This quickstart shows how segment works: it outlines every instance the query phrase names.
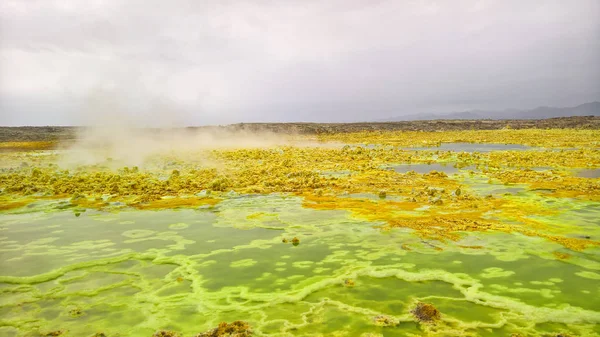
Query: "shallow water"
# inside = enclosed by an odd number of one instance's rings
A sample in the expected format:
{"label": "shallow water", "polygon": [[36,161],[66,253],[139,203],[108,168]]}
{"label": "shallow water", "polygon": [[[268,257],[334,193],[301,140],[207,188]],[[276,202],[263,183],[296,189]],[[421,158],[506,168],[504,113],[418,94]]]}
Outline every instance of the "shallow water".
{"label": "shallow water", "polygon": [[[600,319],[600,249],[572,252],[573,257],[565,261],[556,259],[550,252],[565,250],[560,245],[539,238],[505,233],[465,232],[459,242],[442,242],[422,239],[405,229],[379,230],[376,223],[359,220],[340,210],[314,210],[302,208],[302,198],[272,195],[243,197],[227,200],[209,210],[125,211],[118,213],[88,211],[77,217],[67,211],[4,215],[0,223],[0,281],[2,326],[0,336],[37,336],[39,332],[67,330],[69,336],[86,336],[102,331],[108,336],[151,336],[156,329],[177,330],[188,336],[210,329],[222,321],[247,320],[259,335],[288,336],[330,335],[357,336],[368,333],[388,336],[435,335],[507,336],[514,332],[529,334],[571,332],[586,335],[598,334]],[[542,221],[560,221],[565,232],[581,226],[581,233],[600,237],[600,206],[593,204],[570,207],[567,201],[555,200],[552,207],[565,211],[560,217],[548,217]],[[410,311],[417,301],[432,303],[442,312],[443,320],[434,327],[415,323]],[[373,318],[384,314],[400,322],[396,327],[377,326]],[[294,237],[301,239],[298,246],[281,242]],[[344,286],[346,279],[354,281],[354,286]],[[527,194],[515,194],[517,198],[532,198]],[[551,200],[538,195],[539,202]]]}
{"label": "shallow water", "polygon": [[480,152],[503,151],[528,150],[534,149],[533,148],[525,145],[517,144],[504,144],[482,143],[442,143],[438,146],[418,147],[406,147],[402,149],[406,150],[421,151],[423,150],[428,151],[444,151],[467,152]]}
{"label": "shallow water", "polygon": [[[514,333],[530,336],[567,334],[581,336],[600,336],[600,247],[570,248],[555,238],[600,241],[600,201],[591,197],[560,197],[548,188],[518,183],[502,183],[494,173],[517,170],[518,165],[499,167],[484,161],[460,162],[459,158],[428,152],[417,160],[446,160],[434,163],[404,164],[387,159],[369,167],[373,159],[386,156],[376,151],[361,164],[345,166],[332,162],[314,169],[320,178],[340,183],[332,208],[308,206],[333,195],[314,178],[312,192],[302,197],[276,193],[265,195],[239,195],[246,192],[213,192],[220,201],[193,209],[139,211],[127,205],[128,200],[111,199],[104,211],[86,209],[68,199],[31,198],[27,206],[0,212],[0,336],[38,336],[60,330],[67,336],[90,336],[101,331],[107,336],[151,336],[157,329],[174,330],[188,337],[215,327],[222,321],[247,320],[258,336],[509,336]],[[410,148],[414,149],[466,151],[523,150],[531,148],[519,145],[451,143],[434,148]],[[411,312],[418,302],[432,303],[441,313],[441,320],[434,324],[419,322]],[[443,226],[439,223],[457,214],[461,221],[478,207],[486,209],[477,217],[474,230]],[[167,181],[176,169],[185,169],[186,161],[170,161],[158,166],[158,180]],[[416,220],[438,216],[421,231],[408,225],[388,228],[388,220]],[[597,170],[578,170],[572,165],[558,168],[571,179],[573,175],[595,175]],[[455,231],[456,237],[435,236],[435,227]],[[552,170],[544,161],[531,169],[542,172]],[[352,189],[354,183],[372,184],[373,189]],[[447,173],[443,178],[421,175],[434,171]],[[462,200],[487,200],[470,204],[455,202],[461,194]],[[499,222],[492,230],[484,226],[487,219]],[[269,150],[278,155],[290,150],[280,148]],[[442,204],[434,204],[436,193],[443,196]],[[432,191],[418,202],[409,200]],[[410,181],[407,185],[392,185],[398,180]],[[578,179],[582,185],[594,182],[589,179]],[[292,237],[301,240],[298,245],[291,244]]]}
{"label": "shallow water", "polygon": [[426,173],[430,173],[432,171],[443,172],[450,175],[459,172],[459,169],[450,164],[431,163],[433,164],[407,164],[392,166],[391,167],[393,170],[399,173],[406,173],[412,171],[422,174]]}
{"label": "shallow water", "polygon": [[576,172],[576,176],[580,177],[589,178],[599,178],[600,176],[600,169],[581,169],[583,170],[579,170]]}

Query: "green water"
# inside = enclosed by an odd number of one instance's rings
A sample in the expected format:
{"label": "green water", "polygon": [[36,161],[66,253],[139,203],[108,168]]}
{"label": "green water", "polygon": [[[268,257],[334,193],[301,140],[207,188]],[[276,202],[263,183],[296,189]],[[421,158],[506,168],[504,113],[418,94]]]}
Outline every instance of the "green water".
{"label": "green water", "polygon": [[[405,228],[382,232],[374,223],[351,218],[348,212],[304,209],[300,197],[271,195],[240,197],[224,201],[212,209],[152,211],[122,211],[118,213],[88,211],[77,217],[70,211],[4,214],[0,220],[0,336],[35,336],[55,330],[66,330],[65,336],[90,336],[97,332],[112,336],[150,336],[158,329],[176,330],[187,337],[210,329],[222,321],[246,320],[258,336],[508,336],[512,333],[531,335],[567,333],[584,336],[598,336],[600,330],[600,249],[589,249],[583,252],[568,252],[574,256],[566,261],[558,260],[550,253],[565,250],[562,246],[539,238],[507,233],[464,233],[459,241],[446,243],[421,239]],[[553,208],[564,210],[560,218],[565,232],[580,224],[582,232],[597,238],[600,234],[600,207],[592,203],[569,208],[569,201],[544,199],[538,195],[539,202],[551,202]],[[442,321],[434,325],[416,322],[410,311],[419,300],[435,305],[442,314]],[[378,326],[374,318],[383,314],[399,324],[395,326]],[[298,246],[281,242],[294,237],[301,239]],[[474,245],[485,247],[481,249],[460,248]],[[354,286],[345,286],[346,279],[354,281]],[[525,197],[521,192],[512,198]]]}

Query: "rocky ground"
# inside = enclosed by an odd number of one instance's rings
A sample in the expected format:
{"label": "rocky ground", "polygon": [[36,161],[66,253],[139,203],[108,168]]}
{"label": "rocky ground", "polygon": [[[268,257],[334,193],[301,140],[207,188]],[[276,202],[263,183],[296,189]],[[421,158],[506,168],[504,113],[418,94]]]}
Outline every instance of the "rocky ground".
{"label": "rocky ground", "polygon": [[[210,129],[215,130],[260,132],[264,131],[289,134],[322,134],[367,131],[437,131],[460,130],[494,130],[509,127],[515,129],[525,129],[538,128],[542,129],[555,128],[600,129],[600,117],[588,116],[580,117],[567,117],[533,120],[441,120],[419,121],[380,122],[344,123],[243,123],[219,126],[188,127],[187,130],[205,130]],[[0,142],[27,142],[60,141],[75,139],[78,127],[45,126],[43,127],[0,127]]]}

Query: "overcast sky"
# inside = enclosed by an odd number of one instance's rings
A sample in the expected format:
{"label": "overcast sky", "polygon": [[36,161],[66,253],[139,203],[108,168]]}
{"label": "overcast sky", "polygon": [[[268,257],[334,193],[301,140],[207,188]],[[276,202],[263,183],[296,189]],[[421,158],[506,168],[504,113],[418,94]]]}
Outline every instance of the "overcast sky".
{"label": "overcast sky", "polygon": [[265,121],[363,121],[424,112],[445,112],[477,109],[533,108],[540,105],[571,106],[600,99],[600,0],[586,0],[377,1],[367,0],[312,1],[308,0],[267,1],[136,0],[2,0],[0,4],[0,125],[62,125],[85,124],[103,116],[119,116],[142,123],[153,124],[169,123],[193,125],[219,123]]}

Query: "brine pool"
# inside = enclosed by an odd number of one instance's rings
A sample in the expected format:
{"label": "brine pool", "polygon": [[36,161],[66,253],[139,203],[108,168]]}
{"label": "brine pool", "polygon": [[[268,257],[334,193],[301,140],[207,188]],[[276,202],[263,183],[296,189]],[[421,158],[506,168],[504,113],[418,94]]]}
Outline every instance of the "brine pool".
{"label": "brine pool", "polygon": [[[295,195],[235,196],[210,208],[152,211],[121,210],[117,213],[89,210],[77,216],[71,211],[41,211],[1,215],[0,221],[0,336],[38,336],[61,330],[65,336],[92,336],[98,332],[108,336],[150,336],[159,329],[176,331],[187,337],[214,328],[222,321],[247,320],[256,336],[509,336],[514,333],[528,336],[569,334],[583,336],[600,336],[600,249],[591,248],[581,252],[570,251],[555,243],[537,237],[495,232],[465,232],[457,243],[424,240],[407,229],[380,230],[378,223],[352,218],[349,212],[341,210],[315,210],[302,207],[302,198]],[[600,208],[595,205],[570,209],[566,201],[563,219],[551,219],[573,228],[596,238],[600,235]],[[419,323],[410,312],[418,302],[432,303],[442,314],[437,324]],[[557,259],[553,251],[573,255],[567,260]],[[281,242],[295,237],[299,239],[299,245]],[[381,324],[382,315],[394,324]]]}
{"label": "brine pool", "polygon": [[420,151],[444,151],[467,152],[482,152],[503,151],[507,151],[530,150],[535,148],[520,144],[506,144],[482,143],[450,142],[452,143],[442,143],[437,146],[411,147],[404,147],[403,150]]}

